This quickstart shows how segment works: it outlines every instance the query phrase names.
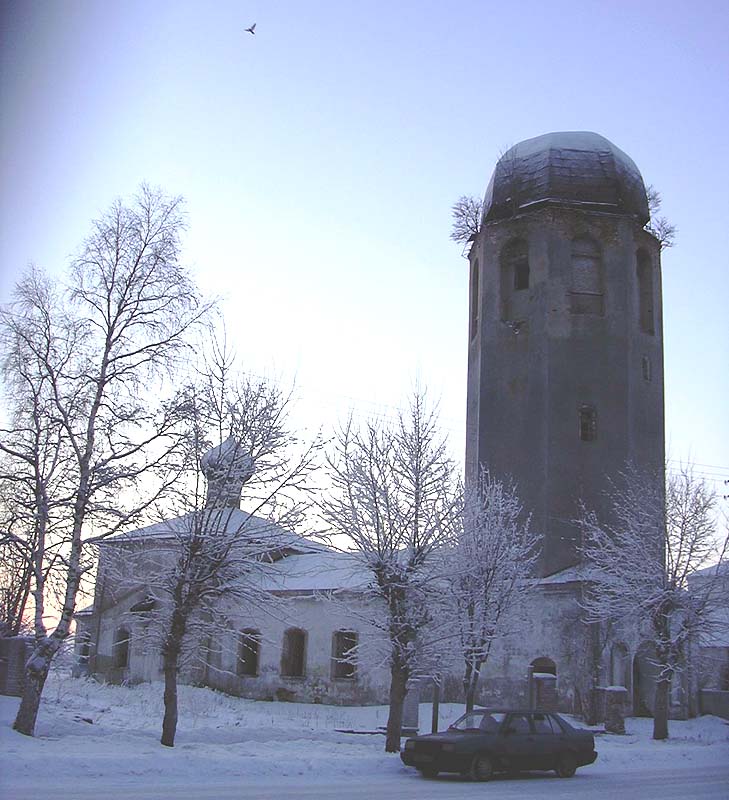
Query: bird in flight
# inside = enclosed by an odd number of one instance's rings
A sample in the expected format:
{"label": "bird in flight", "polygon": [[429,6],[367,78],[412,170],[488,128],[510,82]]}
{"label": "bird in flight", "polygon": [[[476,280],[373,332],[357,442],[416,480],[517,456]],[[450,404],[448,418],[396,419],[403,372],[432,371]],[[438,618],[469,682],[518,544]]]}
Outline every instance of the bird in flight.
{"label": "bird in flight", "polygon": [[255,35],[255,33],[256,23],[253,23],[250,27],[245,29],[245,32],[249,32],[250,34]]}

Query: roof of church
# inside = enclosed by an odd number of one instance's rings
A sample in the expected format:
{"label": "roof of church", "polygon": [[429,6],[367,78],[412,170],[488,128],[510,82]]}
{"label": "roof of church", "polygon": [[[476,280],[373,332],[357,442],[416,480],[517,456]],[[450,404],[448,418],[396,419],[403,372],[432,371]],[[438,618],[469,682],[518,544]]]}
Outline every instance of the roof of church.
{"label": "roof of church", "polygon": [[604,137],[596,133],[583,131],[549,133],[523,141],[508,150],[498,161],[485,194],[483,216],[485,222],[506,218],[547,203],[633,216],[643,225],[649,220],[649,212],[645,186],[640,172],[630,157]]}

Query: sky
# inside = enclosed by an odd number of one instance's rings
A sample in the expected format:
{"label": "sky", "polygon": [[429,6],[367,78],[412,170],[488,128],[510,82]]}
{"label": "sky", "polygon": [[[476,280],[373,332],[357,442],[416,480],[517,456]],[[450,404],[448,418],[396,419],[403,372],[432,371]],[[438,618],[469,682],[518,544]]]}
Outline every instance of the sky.
{"label": "sky", "polygon": [[[395,415],[416,382],[428,388],[457,457],[464,450],[467,347],[467,263],[450,237],[450,205],[462,194],[482,195],[500,152],[522,139],[557,130],[596,130],[629,154],[663,197],[663,212],[678,228],[677,245],[663,254],[666,433],[670,463],[691,460],[722,494],[729,494],[729,314],[729,134],[729,3],[715,2],[554,0],[537,2],[225,2],[66,0],[0,0],[0,303],[10,300],[14,283],[30,262],[59,275],[98,217],[116,197],[129,198],[143,181],[185,197],[190,221],[184,254],[205,292],[223,298],[227,329],[246,370],[295,382],[301,421],[312,430],[342,421],[349,413]],[[255,35],[244,32],[255,21]]]}

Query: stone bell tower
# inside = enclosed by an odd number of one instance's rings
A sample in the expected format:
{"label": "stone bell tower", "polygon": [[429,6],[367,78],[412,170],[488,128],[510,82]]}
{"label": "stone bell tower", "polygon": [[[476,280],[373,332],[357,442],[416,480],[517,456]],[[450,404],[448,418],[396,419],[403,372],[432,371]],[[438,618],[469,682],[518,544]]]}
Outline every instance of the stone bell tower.
{"label": "stone bell tower", "polygon": [[543,135],[517,144],[498,161],[486,193],[481,229],[470,250],[470,309],[469,313],[466,465],[470,477],[483,465],[499,477],[514,477],[524,509],[532,513],[532,527],[543,534],[543,547],[539,575],[551,575],[578,563],[579,528],[574,524],[581,500],[590,509],[605,510],[608,484],[630,461],[639,468],[662,469],[664,456],[663,353],[660,248],[656,239],[643,229],[650,216],[643,179],[633,160],[605,138],[591,132],[562,132]]}

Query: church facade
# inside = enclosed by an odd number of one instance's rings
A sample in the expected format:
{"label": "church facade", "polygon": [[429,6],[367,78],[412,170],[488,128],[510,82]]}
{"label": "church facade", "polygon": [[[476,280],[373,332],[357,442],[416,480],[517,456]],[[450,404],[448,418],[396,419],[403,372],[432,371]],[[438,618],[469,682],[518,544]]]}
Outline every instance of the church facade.
{"label": "church facade", "polygon": [[[471,480],[481,467],[516,481],[520,498],[543,542],[535,592],[524,629],[498,643],[482,675],[478,703],[521,706],[539,704],[583,714],[596,686],[623,685],[635,714],[651,710],[651,655],[631,630],[613,632],[609,638],[581,621],[580,599],[583,586],[578,519],[580,505],[607,514],[605,490],[628,462],[640,468],[664,468],[663,358],[660,244],[644,227],[649,218],[645,187],[638,168],[627,155],[597,133],[571,132],[549,134],[517,144],[498,161],[486,193],[482,223],[469,249],[469,292],[466,471]],[[200,655],[190,660],[184,678],[245,696],[321,702],[387,702],[389,670],[375,658],[347,658],[347,653],[376,653],[383,643],[375,606],[369,605],[362,587],[368,579],[350,558],[301,539],[279,553],[261,589],[287,601],[286,613],[276,620],[245,610],[230,609],[230,629],[214,641],[203,636],[195,645]],[[161,677],[161,660],[142,645],[148,591],[141,571],[136,587],[116,593],[103,586],[104,571],[114,559],[125,558],[124,543],[103,544],[94,606],[77,614],[79,667],[112,680],[149,680]],[[462,700],[461,665],[457,656],[442,669],[443,700]],[[674,716],[689,711],[687,687],[677,685],[672,695]],[[429,683],[411,689],[427,698]],[[150,529],[136,534],[137,543],[150,538]]]}

